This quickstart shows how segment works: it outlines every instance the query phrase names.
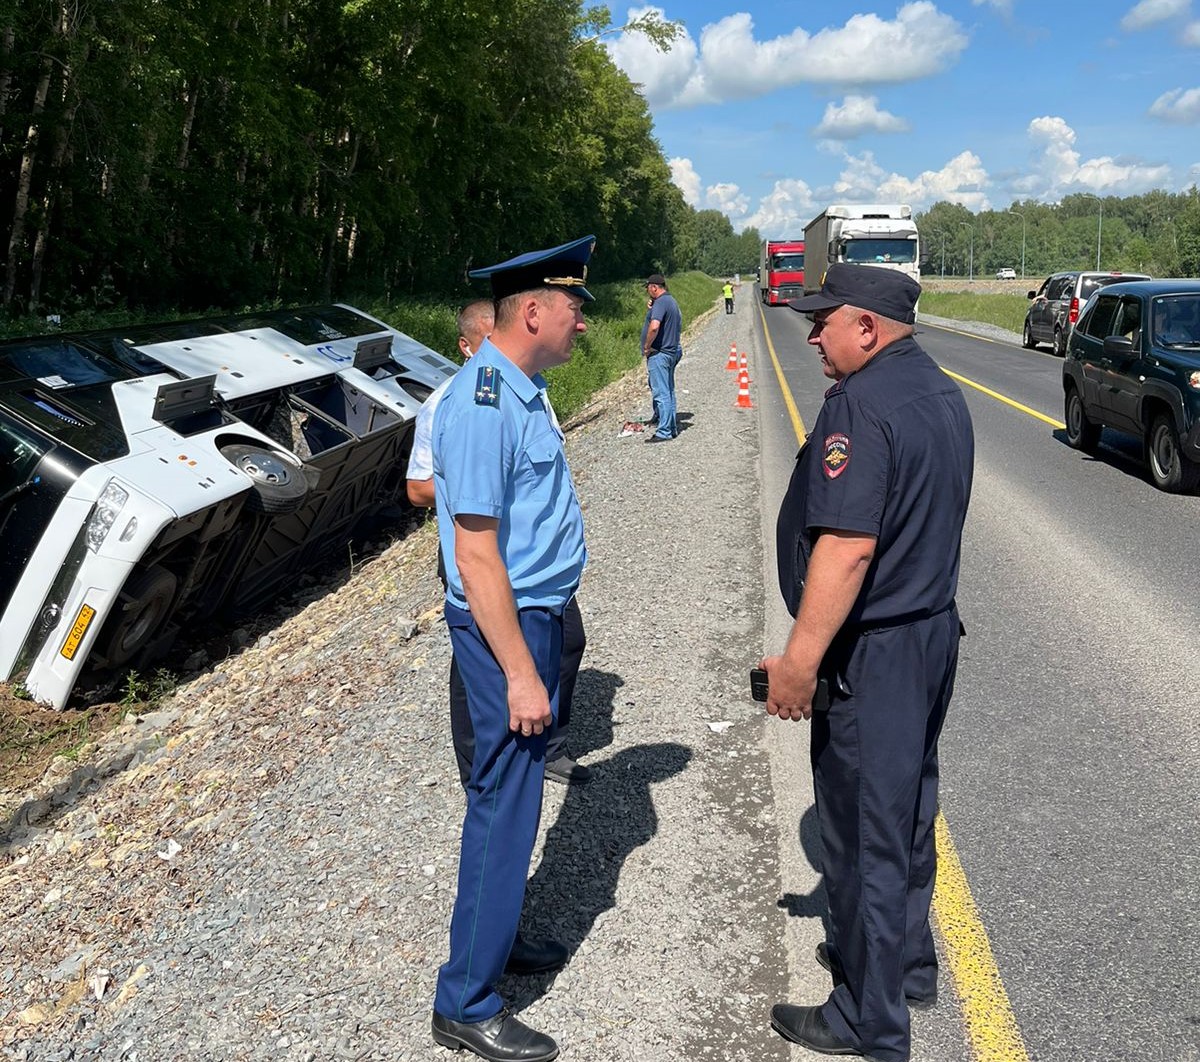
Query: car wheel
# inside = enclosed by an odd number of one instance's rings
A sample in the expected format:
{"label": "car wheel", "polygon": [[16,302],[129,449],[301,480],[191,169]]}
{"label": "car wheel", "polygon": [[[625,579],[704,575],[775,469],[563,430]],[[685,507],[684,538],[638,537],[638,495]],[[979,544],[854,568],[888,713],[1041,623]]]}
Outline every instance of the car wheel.
{"label": "car wheel", "polygon": [[1195,491],[1200,484],[1200,466],[1183,455],[1172,419],[1168,414],[1160,413],[1153,420],[1147,439],[1147,455],[1149,468],[1153,482],[1161,490],[1174,493],[1190,493]]}
{"label": "car wheel", "polygon": [[219,447],[222,455],[251,479],[253,487],[246,504],[253,511],[271,514],[291,513],[299,508],[308,492],[308,484],[303,467],[296,459],[265,447],[250,444],[232,443]]}
{"label": "car wheel", "polygon": [[1037,344],[1033,337],[1031,325],[1027,318],[1024,323],[1022,342],[1022,346],[1027,349],[1035,349]]}
{"label": "car wheel", "polygon": [[1064,333],[1061,328],[1056,328],[1054,334],[1052,348],[1054,356],[1065,357],[1066,353],[1066,341]]}
{"label": "car wheel", "polygon": [[1098,449],[1101,431],[1101,427],[1088,419],[1081,395],[1076,387],[1070,386],[1066,392],[1065,405],[1066,436],[1068,444],[1073,448],[1093,455]]}
{"label": "car wheel", "polygon": [[111,624],[104,632],[97,651],[99,657],[110,667],[118,667],[130,661],[160,630],[170,614],[177,587],[177,576],[161,566],[156,565],[134,572],[127,580],[120,593],[118,611],[114,612]]}

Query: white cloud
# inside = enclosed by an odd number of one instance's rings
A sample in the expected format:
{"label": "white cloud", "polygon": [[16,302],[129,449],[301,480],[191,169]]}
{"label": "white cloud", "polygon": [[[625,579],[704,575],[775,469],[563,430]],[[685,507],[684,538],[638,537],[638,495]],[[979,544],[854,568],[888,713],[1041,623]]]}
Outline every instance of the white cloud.
{"label": "white cloud", "polygon": [[1120,21],[1121,28],[1127,31],[1137,31],[1189,12],[1190,0],[1140,0]]}
{"label": "white cloud", "polygon": [[792,237],[801,238],[805,224],[819,212],[811,190],[804,181],[797,179],[778,180],[769,194],[762,198],[756,211],[742,220],[738,230],[753,226],[766,238]]}
{"label": "white cloud", "polygon": [[1185,90],[1178,88],[1164,93],[1150,106],[1149,115],[1176,124],[1193,124],[1200,123],[1200,88]]}
{"label": "white cloud", "polygon": [[742,193],[738,185],[730,183],[720,183],[707,187],[705,197],[705,204],[707,208],[719,210],[732,218],[738,218],[745,214],[749,204],[749,198]]}
{"label": "white cloud", "polygon": [[1181,36],[1182,43],[1188,46],[1196,47],[1200,47],[1200,21],[1192,21],[1184,29]]}
{"label": "white cloud", "polygon": [[[890,22],[874,14],[853,15],[842,27],[828,27],[812,34],[801,28],[767,41],[755,40],[752,15],[740,11],[702,28],[699,46],[687,32],[662,54],[640,35],[623,34],[607,46],[616,64],[641,86],[651,107],[681,107],[739,99],[749,99],[802,83],[857,85],[909,82],[938,73],[955,62],[969,41],[957,21],[926,0],[917,0],[903,5]],[[630,20],[652,10],[666,16],[659,8],[630,8]]]}
{"label": "white cloud", "polygon": [[924,171],[913,180],[894,173],[879,185],[878,193],[882,201],[907,203],[915,205],[929,205],[940,200],[945,200],[963,205],[974,211],[990,208],[990,203],[984,188],[989,182],[987,172],[978,156],[965,150],[937,171]]}
{"label": "white cloud", "polygon": [[1171,175],[1171,167],[1167,165],[1153,165],[1140,160],[1115,159],[1107,155],[1082,161],[1075,147],[1076,133],[1061,117],[1043,116],[1033,120],[1028,127],[1028,133],[1037,151],[1032,172],[1012,183],[1013,190],[1022,194],[1052,200],[1075,191],[1122,195],[1132,195],[1168,185]]}
{"label": "white cloud", "polygon": [[831,102],[827,106],[821,122],[813,131],[814,135],[832,140],[849,140],[870,132],[887,133],[905,132],[910,128],[907,121],[879,108],[877,97],[871,96],[847,95],[840,105]]}
{"label": "white cloud", "polygon": [[1011,15],[1012,11],[1012,0],[972,0],[973,6],[988,6],[993,8],[1004,15]]}
{"label": "white cloud", "polygon": [[692,161],[686,158],[678,157],[669,160],[669,164],[672,180],[681,191],[686,202],[694,208],[698,208],[700,204],[701,179],[695,170]]}

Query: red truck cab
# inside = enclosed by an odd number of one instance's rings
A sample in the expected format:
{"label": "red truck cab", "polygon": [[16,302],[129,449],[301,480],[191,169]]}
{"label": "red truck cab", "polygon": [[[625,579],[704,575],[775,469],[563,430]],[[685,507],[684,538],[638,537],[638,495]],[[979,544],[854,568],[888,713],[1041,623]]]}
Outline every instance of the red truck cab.
{"label": "red truck cab", "polygon": [[763,243],[760,259],[759,282],[761,301],[767,305],[785,305],[791,299],[804,294],[804,257],[805,245],[803,241],[787,240],[768,240]]}

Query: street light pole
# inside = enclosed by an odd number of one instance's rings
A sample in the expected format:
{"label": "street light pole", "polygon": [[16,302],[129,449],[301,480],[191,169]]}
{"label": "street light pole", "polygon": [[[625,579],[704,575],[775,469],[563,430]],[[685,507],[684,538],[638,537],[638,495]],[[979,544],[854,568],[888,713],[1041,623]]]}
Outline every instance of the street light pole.
{"label": "street light pole", "polygon": [[1022,240],[1021,263],[1021,275],[1023,281],[1025,278],[1025,261],[1026,239],[1026,222],[1025,215],[1021,212],[1009,209],[1006,212],[1020,217],[1022,221]]}
{"label": "street light pole", "polygon": [[969,265],[969,283],[973,283],[973,234],[974,236],[973,224],[961,222],[958,224],[962,227],[968,227],[970,234]]}

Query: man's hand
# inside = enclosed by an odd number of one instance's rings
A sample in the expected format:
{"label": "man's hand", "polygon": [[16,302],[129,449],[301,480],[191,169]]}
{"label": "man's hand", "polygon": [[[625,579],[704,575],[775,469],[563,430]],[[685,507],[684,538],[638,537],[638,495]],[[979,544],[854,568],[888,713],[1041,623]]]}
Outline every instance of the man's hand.
{"label": "man's hand", "polygon": [[766,709],[769,714],[784,720],[810,719],[812,714],[812,701],[817,685],[816,671],[809,672],[796,666],[786,656],[768,656],[761,661],[760,667],[767,672],[769,686]]}
{"label": "man's hand", "polygon": [[508,703],[510,715],[509,726],[511,731],[527,736],[540,734],[552,724],[552,715],[547,691],[536,671],[531,678],[508,682]]}

